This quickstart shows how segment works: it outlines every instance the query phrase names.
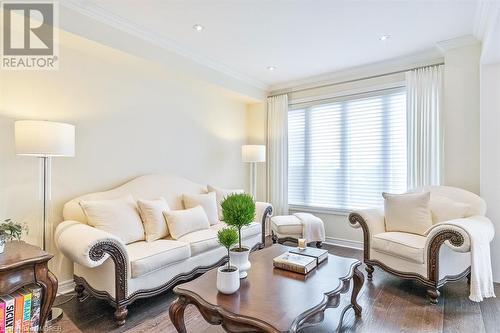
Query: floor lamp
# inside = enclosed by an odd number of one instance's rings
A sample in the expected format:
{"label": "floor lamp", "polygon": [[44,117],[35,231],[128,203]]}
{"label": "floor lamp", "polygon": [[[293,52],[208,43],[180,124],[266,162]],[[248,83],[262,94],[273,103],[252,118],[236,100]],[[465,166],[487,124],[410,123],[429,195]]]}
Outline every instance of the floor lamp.
{"label": "floor lamp", "polygon": [[[42,184],[43,215],[42,216],[43,228],[42,247],[44,251],[48,250],[46,241],[47,235],[47,227],[49,216],[49,201],[51,194],[50,190],[51,180],[51,157],[71,157],[75,156],[75,127],[69,124],[47,121],[29,120],[15,121],[15,142],[17,155],[23,155],[39,157],[41,159],[43,174],[41,178]],[[49,315],[47,323],[49,325],[54,323],[62,317],[62,309],[53,307]]]}
{"label": "floor lamp", "polygon": [[257,163],[266,162],[266,149],[265,145],[242,145],[242,161],[245,162],[250,163],[251,170],[250,177],[250,192],[254,199],[256,199],[257,179]]}

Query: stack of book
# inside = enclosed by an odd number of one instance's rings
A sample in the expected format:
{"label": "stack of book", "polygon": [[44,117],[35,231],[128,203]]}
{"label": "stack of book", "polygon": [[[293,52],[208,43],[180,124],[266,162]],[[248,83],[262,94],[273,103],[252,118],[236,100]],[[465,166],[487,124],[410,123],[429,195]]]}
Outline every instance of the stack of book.
{"label": "stack of book", "polygon": [[315,248],[306,248],[304,249],[294,249],[282,254],[278,256],[273,259],[273,263],[274,267],[295,272],[302,274],[306,274],[315,269],[319,264],[328,259],[328,251]]}
{"label": "stack of book", "polygon": [[0,333],[16,333],[39,332],[39,326],[42,291],[41,287],[35,283],[30,285],[26,286],[9,295],[4,295],[0,296]]}

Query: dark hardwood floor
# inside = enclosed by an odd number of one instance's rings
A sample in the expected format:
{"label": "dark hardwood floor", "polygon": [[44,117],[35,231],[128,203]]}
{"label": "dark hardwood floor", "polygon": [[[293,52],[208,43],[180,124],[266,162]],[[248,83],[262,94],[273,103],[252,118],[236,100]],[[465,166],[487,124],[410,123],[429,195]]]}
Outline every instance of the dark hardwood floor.
{"label": "dark hardwood floor", "polygon": [[[442,289],[442,295],[437,305],[432,305],[428,302],[424,286],[415,282],[398,279],[376,268],[372,282],[365,279],[365,284],[359,295],[359,304],[363,307],[362,318],[355,321],[353,310],[349,310],[346,314],[341,332],[373,332],[377,333],[396,332],[471,332],[475,333],[486,332],[500,332],[500,299],[488,299],[480,303],[474,303],[468,299],[468,286],[465,280],[447,284]],[[116,328],[113,319],[114,309],[105,302],[90,297],[81,303],[73,297],[66,295],[58,297],[56,301],[65,312],[65,318],[53,327],[51,331],[70,332],[176,332],[168,317],[168,308],[175,295],[170,291],[158,296],[139,300],[130,306],[128,320],[122,328]],[[186,326],[189,332],[224,332],[220,327],[207,324],[194,306],[189,306],[186,312]],[[305,332],[332,332],[336,326],[335,309],[328,309],[325,314],[325,321],[319,326],[305,330]],[[326,245],[323,247],[337,255],[361,259],[362,251]],[[500,284],[495,284],[495,292],[500,296]]]}

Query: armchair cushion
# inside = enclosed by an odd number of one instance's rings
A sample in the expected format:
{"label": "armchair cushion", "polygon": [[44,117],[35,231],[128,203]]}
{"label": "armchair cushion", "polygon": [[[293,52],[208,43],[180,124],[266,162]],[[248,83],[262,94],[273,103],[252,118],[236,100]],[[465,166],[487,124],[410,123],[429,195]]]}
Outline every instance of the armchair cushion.
{"label": "armchair cushion", "polygon": [[168,240],[162,239],[151,242],[142,241],[133,243],[126,246],[129,255],[131,270],[131,277],[135,278],[149,273],[173,263],[189,258],[191,254],[189,244],[173,240]]}
{"label": "armchair cushion", "polygon": [[429,205],[432,215],[432,219],[434,224],[441,222],[446,221],[457,219],[465,217],[470,208],[470,205],[465,203],[455,201],[447,197],[438,194],[432,193],[431,194]]}
{"label": "armchair cushion", "polygon": [[142,240],[144,240],[144,230],[140,216],[135,202],[132,196],[129,195],[122,198],[107,200],[81,200],[80,204],[87,218],[89,225],[114,235],[122,240],[126,244]]}
{"label": "armchair cushion", "polygon": [[426,244],[427,237],[414,234],[402,232],[387,232],[383,233],[380,233],[372,237],[372,249],[380,252],[401,258],[414,262],[422,264],[424,263],[424,251]]}
{"label": "armchair cushion", "polygon": [[432,220],[431,213],[429,208],[430,192],[419,193],[393,194],[383,193],[384,201],[385,223],[386,231],[405,232],[423,235],[432,225]]}

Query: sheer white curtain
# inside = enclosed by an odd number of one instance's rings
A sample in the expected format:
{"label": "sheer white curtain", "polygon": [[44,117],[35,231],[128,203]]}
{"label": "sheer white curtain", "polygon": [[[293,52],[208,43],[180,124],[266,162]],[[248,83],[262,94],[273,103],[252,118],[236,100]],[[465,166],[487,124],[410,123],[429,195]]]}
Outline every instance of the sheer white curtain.
{"label": "sheer white curtain", "polygon": [[288,128],[287,124],[288,118],[288,96],[285,94],[267,98],[268,136],[267,135],[268,158],[267,169],[268,183],[267,189],[268,199],[274,208],[274,215],[283,215],[288,214]]}
{"label": "sheer white curtain", "polygon": [[407,102],[407,157],[408,165],[407,169],[408,185],[408,189],[429,185],[437,185],[441,183],[442,173],[443,137],[441,120],[442,100],[442,88],[443,66],[431,66],[406,72]]}

